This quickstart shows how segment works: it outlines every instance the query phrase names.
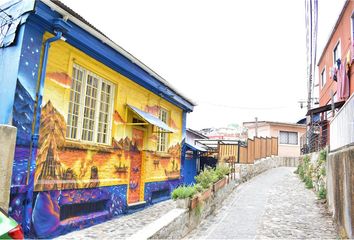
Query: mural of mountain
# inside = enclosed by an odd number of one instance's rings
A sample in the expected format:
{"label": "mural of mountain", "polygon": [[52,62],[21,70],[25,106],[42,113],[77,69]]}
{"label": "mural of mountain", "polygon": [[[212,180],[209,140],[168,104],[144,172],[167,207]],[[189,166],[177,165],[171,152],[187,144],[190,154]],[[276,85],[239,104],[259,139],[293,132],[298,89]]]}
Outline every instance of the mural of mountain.
{"label": "mural of mountain", "polygon": [[115,149],[129,151],[135,152],[139,152],[139,150],[135,143],[134,143],[127,137],[125,138],[123,140],[123,138],[118,141],[114,139],[113,140],[113,146]]}
{"label": "mural of mountain", "polygon": [[34,111],[34,106],[35,102],[31,96],[21,83],[19,79],[17,79],[16,89],[14,102],[13,113],[13,123],[12,121],[13,126],[17,127],[17,146],[30,146],[32,127],[32,123]]}
{"label": "mural of mountain", "polygon": [[168,153],[172,155],[174,157],[179,157],[181,153],[181,146],[178,142],[177,144],[168,148]]}
{"label": "mural of mountain", "polygon": [[159,115],[160,107],[160,106],[155,105],[151,106],[147,105],[145,107],[145,111],[155,116],[158,116]]}
{"label": "mural of mountain", "polygon": [[67,73],[63,72],[51,72],[46,74],[46,78],[47,78],[60,86],[65,88],[70,89],[72,83],[72,79],[71,78]]}
{"label": "mural of mountain", "polygon": [[35,177],[35,182],[37,183],[42,180],[49,181],[49,185],[45,182],[41,183],[43,184],[36,185],[35,190],[50,190],[50,188],[55,188],[58,186],[51,185],[50,181],[55,180],[62,179],[64,174],[64,170],[60,162],[59,154],[58,149],[63,146],[65,142],[65,138],[66,124],[63,116],[55,109],[49,100],[46,105],[42,108],[40,124],[40,129],[39,134],[40,134],[38,154],[37,161],[37,165]]}

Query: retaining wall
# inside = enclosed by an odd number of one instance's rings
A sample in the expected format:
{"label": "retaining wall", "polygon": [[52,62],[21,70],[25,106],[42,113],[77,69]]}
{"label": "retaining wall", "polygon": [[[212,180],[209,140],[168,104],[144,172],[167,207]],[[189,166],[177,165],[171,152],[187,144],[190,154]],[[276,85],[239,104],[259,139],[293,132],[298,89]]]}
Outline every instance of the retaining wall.
{"label": "retaining wall", "polygon": [[12,173],[14,154],[16,139],[17,128],[7,125],[0,125],[0,207],[4,209],[7,213],[9,205],[10,188]]}
{"label": "retaining wall", "polygon": [[335,221],[337,222],[341,234],[344,230],[348,238],[354,238],[354,225],[353,227],[354,219],[354,146],[351,147],[348,147],[340,151],[337,151],[329,154],[327,158],[327,195],[328,207]]}

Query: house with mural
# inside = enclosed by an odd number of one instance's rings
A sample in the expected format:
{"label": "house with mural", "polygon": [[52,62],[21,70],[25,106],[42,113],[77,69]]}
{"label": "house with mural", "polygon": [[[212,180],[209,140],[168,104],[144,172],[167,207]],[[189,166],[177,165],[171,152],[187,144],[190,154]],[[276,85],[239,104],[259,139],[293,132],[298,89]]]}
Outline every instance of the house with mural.
{"label": "house with mural", "polygon": [[12,173],[9,210],[9,214],[21,224],[27,236],[49,238],[104,221],[167,197],[175,187],[183,182],[182,176],[183,166],[181,159],[186,129],[186,114],[192,112],[195,104],[172,86],[165,80],[114,42],[71,9],[58,1],[40,0],[20,0],[7,3],[1,7],[0,55],[2,59],[0,67],[0,124],[7,124],[17,127],[17,134]]}

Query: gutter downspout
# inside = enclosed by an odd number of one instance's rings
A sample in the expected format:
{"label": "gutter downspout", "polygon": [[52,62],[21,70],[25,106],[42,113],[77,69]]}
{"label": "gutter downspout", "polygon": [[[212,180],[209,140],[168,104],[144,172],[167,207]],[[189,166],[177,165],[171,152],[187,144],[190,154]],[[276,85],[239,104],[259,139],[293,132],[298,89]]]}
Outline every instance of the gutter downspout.
{"label": "gutter downspout", "polygon": [[39,137],[40,117],[41,108],[44,85],[44,79],[45,81],[47,63],[50,44],[58,40],[62,37],[62,31],[57,31],[55,36],[46,40],[45,45],[41,68],[41,72],[40,79],[37,92],[37,100],[35,112],[34,127],[34,134],[32,135],[32,139],[30,148],[31,154],[31,158],[28,165],[27,174],[27,189],[25,210],[25,214],[24,219],[22,225],[24,228],[24,232],[28,234],[30,231],[31,226],[32,210],[32,202],[34,187],[34,174],[36,163],[36,156],[38,144]]}

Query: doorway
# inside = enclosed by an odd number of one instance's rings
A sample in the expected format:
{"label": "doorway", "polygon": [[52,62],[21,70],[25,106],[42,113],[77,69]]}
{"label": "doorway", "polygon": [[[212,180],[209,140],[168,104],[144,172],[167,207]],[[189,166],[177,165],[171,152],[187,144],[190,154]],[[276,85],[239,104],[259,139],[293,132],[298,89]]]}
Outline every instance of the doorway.
{"label": "doorway", "polygon": [[128,204],[131,204],[136,203],[140,201],[140,196],[142,168],[142,152],[144,144],[144,140],[145,132],[144,130],[136,128],[132,128],[132,141],[136,148],[136,151],[132,152],[130,155],[131,164],[130,165],[130,176],[129,183],[128,200]]}

